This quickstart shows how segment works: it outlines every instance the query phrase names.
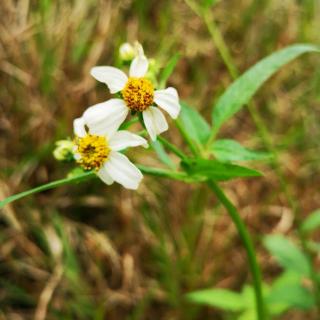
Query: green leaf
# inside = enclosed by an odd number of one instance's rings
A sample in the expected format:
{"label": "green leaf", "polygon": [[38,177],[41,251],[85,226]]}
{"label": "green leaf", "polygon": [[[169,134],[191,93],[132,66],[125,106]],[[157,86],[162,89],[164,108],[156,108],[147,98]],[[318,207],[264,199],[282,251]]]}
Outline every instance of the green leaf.
{"label": "green leaf", "polygon": [[285,272],[273,285],[266,300],[266,302],[274,308],[278,307],[282,312],[290,308],[296,308],[306,310],[311,308],[315,306],[315,302],[314,298],[312,294],[307,288],[303,287],[301,283],[302,279],[298,274],[290,272]]}
{"label": "green leaf", "polygon": [[314,230],[319,227],[320,227],[320,208],[309,215],[303,223],[301,227],[303,232],[310,232]]}
{"label": "green leaf", "polygon": [[187,300],[197,304],[206,305],[226,310],[233,311],[242,311],[245,307],[242,298],[240,294],[226,289],[205,289],[207,290],[202,290],[189,293],[186,296]]}
{"label": "green leaf", "polygon": [[202,0],[201,5],[202,7],[206,9],[217,4],[220,0]]}
{"label": "green leaf", "polygon": [[79,182],[95,176],[94,172],[87,172],[80,174],[71,176],[67,178],[54,181],[26,191],[13,195],[1,201],[0,202],[0,208],[4,207],[7,204],[33,194],[47,190],[59,187],[68,184],[74,183],[78,183]]}
{"label": "green leaf", "polygon": [[210,179],[218,181],[228,180],[233,178],[244,177],[257,177],[262,175],[261,173],[255,170],[240,166],[231,164],[223,163],[215,160],[197,159],[192,159],[188,161],[182,161],[181,164],[186,171],[191,175],[203,177],[205,179]]}
{"label": "green leaf", "polygon": [[222,140],[217,140],[212,144],[211,149],[212,152],[217,159],[222,162],[238,161],[261,160],[266,160],[272,158],[272,154],[265,152],[260,152],[251,150],[244,147],[241,144],[234,140],[228,139],[220,139]]}
{"label": "green leaf", "polygon": [[183,126],[185,132],[190,140],[198,145],[205,144],[210,136],[210,130],[211,130],[209,125],[206,121],[199,113],[196,109],[192,108],[185,103],[181,101],[181,112],[179,117],[181,125]]}
{"label": "green leaf", "polygon": [[239,316],[240,317],[236,319],[238,320],[256,320],[257,318],[256,312],[255,308],[252,308],[247,310]]}
{"label": "green leaf", "polygon": [[136,165],[142,172],[142,173],[151,175],[153,176],[166,178],[183,181],[187,181],[188,180],[188,176],[183,172],[178,172],[176,171],[163,169],[159,168],[149,167],[142,165]]}
{"label": "green leaf", "polygon": [[310,274],[310,266],[308,261],[306,257],[302,251],[292,242],[281,235],[271,235],[264,238],[264,244],[266,247],[275,258],[280,265],[287,270],[290,270],[302,275],[309,276]]}
{"label": "green leaf", "polygon": [[277,71],[283,66],[302,54],[309,52],[320,52],[320,48],[316,46],[305,44],[297,44],[278,51],[265,58],[253,66],[235,81],[228,88],[218,100],[212,112],[212,120],[214,133],[218,132],[219,128],[230,118],[244,106],[261,86],[267,80]]}
{"label": "green leaf", "polygon": [[168,63],[164,69],[162,71],[160,76],[159,87],[160,88],[164,88],[168,79],[174,70],[180,58],[180,53],[175,53],[170,59]]}
{"label": "green leaf", "polygon": [[160,142],[157,140],[150,143],[152,147],[155,151],[157,154],[160,161],[172,169],[175,169],[176,167],[167,153]]}

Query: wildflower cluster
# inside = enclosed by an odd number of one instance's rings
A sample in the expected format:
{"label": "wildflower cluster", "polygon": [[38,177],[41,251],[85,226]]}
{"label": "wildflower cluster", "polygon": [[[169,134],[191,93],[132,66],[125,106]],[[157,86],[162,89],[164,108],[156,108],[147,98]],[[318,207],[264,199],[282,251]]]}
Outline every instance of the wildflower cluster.
{"label": "wildflower cluster", "polygon": [[[129,189],[137,189],[143,176],[139,169],[123,154],[118,152],[129,147],[148,146],[147,140],[126,130],[119,130],[120,125],[124,122],[129,113],[141,113],[141,119],[153,142],[158,135],[168,129],[168,124],[160,108],[164,110],[174,119],[178,117],[180,110],[179,100],[177,91],[171,87],[157,91],[152,81],[147,76],[149,61],[145,56],[141,45],[136,43],[134,47],[129,44],[122,45],[120,49],[120,57],[127,62],[131,60],[129,71],[129,77],[121,70],[111,66],[99,66],[92,68],[91,75],[97,80],[106,84],[112,94],[118,94],[118,97],[97,104],[88,108],[81,117],[74,120],[74,130],[75,138],[72,145],[73,157],[84,170],[94,170],[101,180],[110,185],[115,181]],[[64,156],[70,152],[70,140],[68,144],[58,144],[58,148],[53,153],[58,160],[64,160]]]}

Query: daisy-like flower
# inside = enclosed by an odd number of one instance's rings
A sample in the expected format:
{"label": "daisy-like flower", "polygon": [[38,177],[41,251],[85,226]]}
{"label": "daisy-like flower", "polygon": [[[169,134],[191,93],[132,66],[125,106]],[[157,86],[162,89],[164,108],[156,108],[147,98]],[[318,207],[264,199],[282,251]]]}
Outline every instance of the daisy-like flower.
{"label": "daisy-like flower", "polygon": [[145,126],[152,140],[156,140],[156,136],[168,129],[168,124],[160,108],[165,109],[174,120],[178,117],[181,108],[179,102],[178,92],[172,87],[161,90],[156,90],[150,80],[145,77],[148,70],[149,61],[140,49],[140,53],[135,57],[130,66],[129,78],[124,72],[117,68],[109,66],[98,66],[91,69],[91,75],[97,80],[106,84],[112,94],[121,93],[122,99],[112,99],[108,101],[108,108],[101,103],[101,108],[96,108],[90,111],[92,120],[100,121],[100,117],[105,117],[106,113],[112,118],[121,118],[125,119],[129,111],[141,112]]}
{"label": "daisy-like flower", "polygon": [[118,151],[122,150],[128,147],[142,146],[146,147],[149,145],[145,139],[137,135],[124,130],[117,131],[120,124],[106,123],[102,117],[100,122],[95,121],[95,125],[93,126],[89,115],[85,114],[81,117],[74,120],[74,129],[75,139],[74,156],[77,162],[86,170],[95,170],[99,178],[109,186],[115,181],[128,189],[137,189],[143,177],[139,169],[124,155]]}

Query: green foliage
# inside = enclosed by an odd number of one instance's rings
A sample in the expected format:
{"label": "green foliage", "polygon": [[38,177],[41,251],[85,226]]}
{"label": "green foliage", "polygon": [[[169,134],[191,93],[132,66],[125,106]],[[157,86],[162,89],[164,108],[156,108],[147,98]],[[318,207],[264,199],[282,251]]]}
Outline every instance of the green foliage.
{"label": "green foliage", "polygon": [[[237,313],[238,315],[237,320],[256,320],[255,301],[255,295],[252,286],[245,285],[240,293],[233,291],[225,289],[207,289],[196,291],[186,294],[186,299],[190,302],[199,305],[204,305],[215,308],[222,309],[229,312]],[[267,304],[268,306],[269,313],[273,315],[279,315],[283,310],[282,308],[280,313],[278,306],[271,302]],[[268,299],[270,290],[265,284],[263,287],[263,291],[265,299]]]}
{"label": "green foliage", "polygon": [[176,166],[175,165],[165,150],[162,144],[157,140],[152,142],[151,141],[151,145],[154,150],[157,154],[158,157],[161,162],[172,169],[175,169]]}
{"label": "green foliage", "polygon": [[[302,251],[290,241],[284,237],[279,235],[272,235],[265,238],[264,243],[267,248],[285,270],[271,285],[270,287],[264,286],[263,294],[270,315],[280,315],[290,309],[294,309],[309,310],[315,307],[316,302],[312,291],[303,285],[303,279],[310,278],[310,266],[307,259]],[[201,305],[205,305],[222,309],[228,311],[241,313],[237,319],[244,320],[256,319],[254,293],[252,287],[246,285],[240,293],[224,289],[209,289],[192,292],[187,294],[186,297],[190,302]]]}
{"label": "green foliage", "polygon": [[320,227],[320,209],[319,209],[315,211],[309,214],[309,215],[306,219],[302,224],[301,227],[302,231],[308,233]]}
{"label": "green foliage", "polygon": [[179,53],[175,53],[170,59],[165,67],[162,71],[160,75],[159,86],[159,88],[164,88],[166,84],[167,81],[174,70],[180,58],[180,54]]}
{"label": "green foliage", "polygon": [[197,110],[189,106],[185,102],[181,102],[181,112],[179,118],[180,122],[183,127],[188,139],[197,145],[201,145],[206,143],[210,135],[210,127],[206,120],[201,116]]}
{"label": "green foliage", "polygon": [[204,9],[208,9],[213,6],[217,4],[220,0],[203,0],[201,1],[201,5]]}
{"label": "green foliage", "polygon": [[226,163],[222,163],[215,160],[211,160],[203,159],[197,158],[199,159],[192,159],[188,161],[183,161],[182,165],[189,175],[202,177],[205,179],[211,179],[216,181],[220,181],[227,180],[240,177],[258,177],[262,175],[261,173],[255,170],[240,166]]}
{"label": "green foliage", "polygon": [[229,119],[246,104],[247,104],[254,94],[262,85],[268,79],[284,65],[288,63],[303,53],[312,52],[318,52],[320,51],[319,47],[302,43],[301,45],[293,45],[274,53],[260,61],[248,70],[233,83],[228,88],[218,100],[213,109],[212,114],[213,132],[216,133],[225,122]]}
{"label": "green foliage", "polygon": [[273,304],[278,308],[283,311],[290,308],[295,308],[307,310],[311,308],[315,305],[315,301],[312,293],[306,288],[302,286],[302,276],[294,272],[286,271],[277,279],[273,285],[271,290],[267,298],[268,304]]}
{"label": "green foliage", "polygon": [[254,151],[246,148],[241,145],[241,144],[234,140],[228,139],[222,139],[220,140],[215,140],[211,147],[211,150],[213,154],[219,161],[224,162],[238,161],[261,160],[268,160],[273,156],[269,153],[265,152]]}
{"label": "green foliage", "polygon": [[219,308],[230,311],[239,311],[243,310],[245,306],[241,294],[225,289],[207,289],[205,290],[201,290],[189,293],[185,296],[189,301],[198,304],[202,304],[210,306]]}
{"label": "green foliage", "polygon": [[280,265],[286,270],[283,273],[274,283],[267,299],[267,304],[273,304],[279,311],[283,312],[288,309],[293,308],[308,310],[315,306],[315,298],[312,292],[303,285],[303,279],[307,279],[311,280],[311,266],[305,254],[294,244],[286,238],[280,235],[272,235],[265,238],[264,243],[267,248],[275,258]]}
{"label": "green foliage", "polygon": [[308,261],[304,253],[292,242],[281,235],[271,235],[264,238],[264,243],[266,247],[275,258],[280,265],[284,268],[295,272],[302,275],[309,276],[310,274],[310,266]]}

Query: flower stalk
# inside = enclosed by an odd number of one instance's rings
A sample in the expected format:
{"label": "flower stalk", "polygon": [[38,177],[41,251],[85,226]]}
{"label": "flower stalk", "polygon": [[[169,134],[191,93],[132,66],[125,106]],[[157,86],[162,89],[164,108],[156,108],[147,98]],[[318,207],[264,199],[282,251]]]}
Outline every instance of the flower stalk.
{"label": "flower stalk", "polygon": [[231,202],[227,197],[223,191],[214,181],[210,180],[208,183],[209,188],[214,192],[216,196],[223,205],[227,211],[237,229],[238,233],[241,238],[247,254],[248,260],[249,265],[253,280],[253,284],[255,292],[256,301],[257,319],[261,320],[265,320],[266,316],[263,298],[262,292],[262,288],[261,284],[262,282],[260,269],[258,265],[255,250],[251,239],[248,231],[237,210]]}

